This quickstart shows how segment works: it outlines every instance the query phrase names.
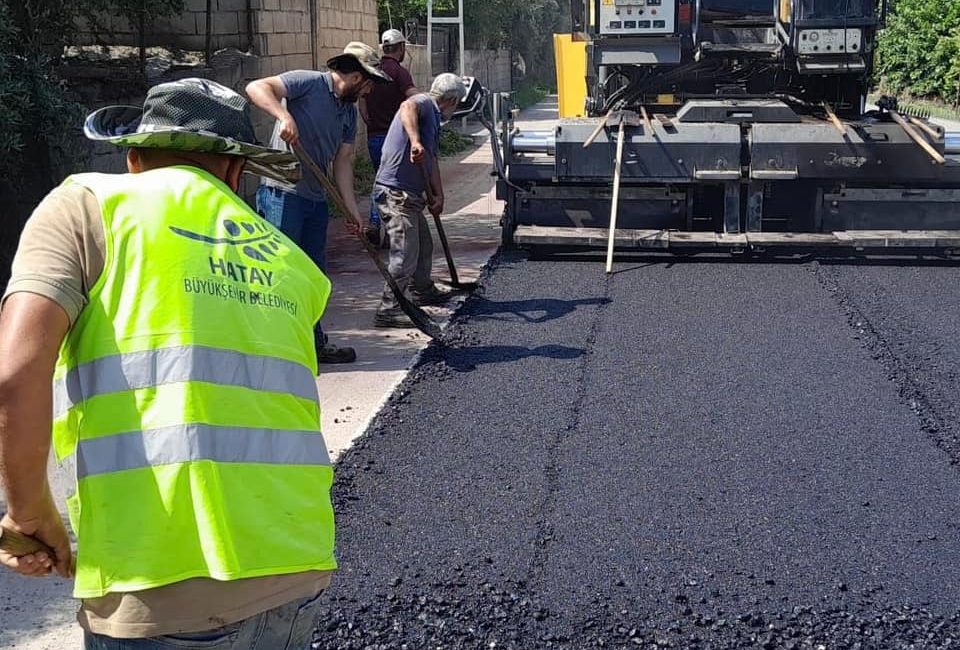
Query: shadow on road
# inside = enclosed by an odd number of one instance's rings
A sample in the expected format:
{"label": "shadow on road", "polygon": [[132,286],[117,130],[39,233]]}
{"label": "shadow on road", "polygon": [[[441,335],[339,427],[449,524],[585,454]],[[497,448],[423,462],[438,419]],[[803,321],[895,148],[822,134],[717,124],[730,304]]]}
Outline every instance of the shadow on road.
{"label": "shadow on road", "polygon": [[443,356],[443,360],[447,367],[459,372],[469,372],[475,370],[477,366],[489,364],[509,363],[532,357],[541,357],[562,360],[570,360],[579,358],[586,353],[586,349],[560,345],[549,344],[532,348],[521,346],[502,345],[476,346],[461,348],[448,348]]}
{"label": "shadow on road", "polygon": [[507,321],[516,320],[510,316],[529,323],[541,323],[563,317],[575,311],[578,307],[604,305],[609,303],[611,299],[602,297],[568,300],[549,298],[536,298],[527,300],[509,301],[492,301],[476,295],[468,305],[467,312],[471,319]]}

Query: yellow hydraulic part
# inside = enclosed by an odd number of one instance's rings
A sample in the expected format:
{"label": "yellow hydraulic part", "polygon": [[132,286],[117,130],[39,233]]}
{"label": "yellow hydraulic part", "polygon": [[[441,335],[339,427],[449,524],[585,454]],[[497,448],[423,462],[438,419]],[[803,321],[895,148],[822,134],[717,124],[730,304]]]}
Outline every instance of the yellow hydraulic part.
{"label": "yellow hydraulic part", "polygon": [[587,94],[586,81],[586,43],[582,41],[574,41],[571,34],[554,34],[554,41],[558,94],[559,114],[560,118],[579,117],[585,116],[585,102]]}

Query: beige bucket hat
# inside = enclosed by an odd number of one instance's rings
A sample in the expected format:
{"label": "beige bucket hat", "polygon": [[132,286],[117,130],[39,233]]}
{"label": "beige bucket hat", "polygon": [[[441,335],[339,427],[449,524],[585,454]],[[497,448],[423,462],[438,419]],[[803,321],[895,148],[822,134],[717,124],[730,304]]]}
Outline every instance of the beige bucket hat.
{"label": "beige bucket hat", "polygon": [[331,58],[327,62],[327,67],[336,70],[345,59],[355,59],[371,79],[379,83],[389,83],[393,81],[382,69],[380,56],[373,48],[361,42],[354,41],[347,44],[342,53]]}

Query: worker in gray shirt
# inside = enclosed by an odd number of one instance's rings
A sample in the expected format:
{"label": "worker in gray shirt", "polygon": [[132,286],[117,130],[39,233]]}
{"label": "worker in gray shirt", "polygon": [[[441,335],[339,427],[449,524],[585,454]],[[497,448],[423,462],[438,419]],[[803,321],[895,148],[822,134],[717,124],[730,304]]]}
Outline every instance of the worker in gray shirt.
{"label": "worker in gray shirt", "polygon": [[[332,162],[333,177],[346,206],[358,223],[362,223],[353,188],[354,175],[353,167],[357,114],[357,101],[369,93],[375,83],[390,83],[391,79],[381,68],[381,59],[372,48],[360,42],[350,42],[341,54],[327,60],[328,72],[297,70],[253,81],[245,88],[253,103],[277,119],[271,144],[276,149],[289,150],[290,145],[299,143],[310,157],[324,168]],[[319,182],[310,174],[306,174],[294,187],[272,181],[261,185],[257,194],[257,211],[302,248],[318,267],[325,270],[327,229],[329,213],[325,195]],[[318,322],[315,332],[318,363],[348,363],[357,359],[353,348],[336,346],[329,342]]]}
{"label": "worker in gray shirt", "polygon": [[[439,216],[443,212],[444,194],[437,160],[441,122],[449,119],[466,93],[464,82],[455,74],[445,73],[436,77],[428,94],[418,94],[405,100],[391,123],[383,145],[381,163],[375,181],[374,198],[390,238],[389,271],[400,287],[419,305],[439,305],[449,301],[451,292],[438,287],[431,277],[433,242],[423,211],[426,207],[432,215]],[[402,311],[389,286],[385,286],[374,322],[375,327],[413,327],[413,323]],[[431,184],[433,201],[428,205],[424,195],[426,189],[425,180]]]}

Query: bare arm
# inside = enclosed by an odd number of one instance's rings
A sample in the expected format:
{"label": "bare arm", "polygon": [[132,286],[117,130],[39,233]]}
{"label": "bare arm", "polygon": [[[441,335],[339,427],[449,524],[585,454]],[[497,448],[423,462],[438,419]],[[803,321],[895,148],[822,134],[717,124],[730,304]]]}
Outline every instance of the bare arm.
{"label": "bare arm", "polygon": [[402,124],[410,142],[410,148],[411,162],[418,164],[424,159],[424,149],[420,139],[419,126],[419,110],[417,104],[409,100],[405,100],[401,105],[399,111]]}
{"label": "bare arm", "polygon": [[[66,532],[50,491],[47,476],[47,465],[51,442],[52,418],[52,380],[59,349],[69,327],[69,318],[60,306],[48,298],[30,293],[15,293],[8,298],[0,317],[0,479],[3,483],[8,510],[2,524],[29,535],[33,535],[53,548],[57,558],[56,569],[64,578],[71,574],[71,552]],[[42,553],[16,558],[0,553],[0,562],[26,575],[47,575],[51,562]]]}
{"label": "bare arm", "polygon": [[432,215],[439,217],[443,211],[445,199],[441,177],[439,159],[435,156],[431,156],[433,163],[429,181],[431,187],[432,199],[428,205],[428,209]]}
{"label": "bare arm", "polygon": [[286,143],[295,144],[299,142],[298,128],[294,119],[281,101],[287,97],[287,90],[279,76],[271,76],[252,81],[246,87],[246,91],[252,103],[281,122],[280,136]]}
{"label": "bare arm", "polygon": [[358,223],[362,223],[357,204],[353,185],[354,181],[354,174],[353,165],[355,153],[354,143],[343,143],[338,149],[333,161],[333,177],[344,203],[350,214]]}

